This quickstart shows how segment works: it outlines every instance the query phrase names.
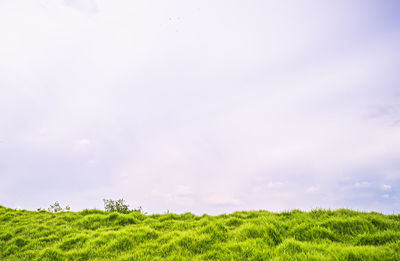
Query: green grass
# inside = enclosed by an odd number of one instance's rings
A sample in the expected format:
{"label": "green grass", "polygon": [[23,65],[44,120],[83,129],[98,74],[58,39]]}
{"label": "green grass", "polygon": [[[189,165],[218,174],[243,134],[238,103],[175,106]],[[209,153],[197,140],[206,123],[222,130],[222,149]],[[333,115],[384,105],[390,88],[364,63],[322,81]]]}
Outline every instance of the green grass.
{"label": "green grass", "polygon": [[314,210],[309,212],[295,211],[276,213],[262,211],[238,212],[216,216],[185,214],[162,214],[144,215],[138,212],[126,214],[113,213],[96,210],[86,210],[79,212],[66,212],[52,213],[44,211],[37,212],[11,209],[0,206],[0,260],[215,260],[400,260],[400,215],[385,215],[378,213],[365,213],[342,209],[334,211],[328,210]]}

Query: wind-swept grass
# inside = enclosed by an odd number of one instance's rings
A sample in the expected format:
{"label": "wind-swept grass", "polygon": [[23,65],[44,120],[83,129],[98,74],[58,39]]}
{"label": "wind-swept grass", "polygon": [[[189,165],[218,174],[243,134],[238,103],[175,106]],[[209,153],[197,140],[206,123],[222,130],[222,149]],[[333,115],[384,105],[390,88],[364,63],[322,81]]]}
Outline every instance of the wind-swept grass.
{"label": "wind-swept grass", "polygon": [[343,209],[334,211],[328,210],[314,210],[309,212],[295,211],[276,213],[264,211],[238,212],[216,216],[198,216],[188,213],[180,215],[174,214],[160,214],[146,215],[136,212],[125,214],[105,212],[98,210],[86,210],[79,212],[66,212],[52,213],[45,211],[36,212],[23,210],[14,210],[0,206],[0,260],[7,260],[400,260],[400,215],[385,215],[378,213],[365,213]]}

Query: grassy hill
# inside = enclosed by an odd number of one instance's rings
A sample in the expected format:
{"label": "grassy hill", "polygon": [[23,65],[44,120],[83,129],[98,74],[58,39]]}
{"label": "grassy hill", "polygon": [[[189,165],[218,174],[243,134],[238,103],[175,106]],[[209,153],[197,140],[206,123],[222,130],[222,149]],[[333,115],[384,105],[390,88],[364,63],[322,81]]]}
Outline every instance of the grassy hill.
{"label": "grassy hill", "polygon": [[385,215],[377,213],[364,213],[343,209],[334,211],[326,210],[315,210],[308,212],[296,211],[273,213],[264,211],[238,212],[230,214],[215,216],[204,215],[198,216],[188,213],[180,215],[174,214],[162,214],[144,215],[138,212],[126,214],[113,213],[96,210],[86,210],[79,212],[66,212],[52,213],[44,211],[37,212],[11,209],[0,206],[0,260],[400,260],[400,215]]}

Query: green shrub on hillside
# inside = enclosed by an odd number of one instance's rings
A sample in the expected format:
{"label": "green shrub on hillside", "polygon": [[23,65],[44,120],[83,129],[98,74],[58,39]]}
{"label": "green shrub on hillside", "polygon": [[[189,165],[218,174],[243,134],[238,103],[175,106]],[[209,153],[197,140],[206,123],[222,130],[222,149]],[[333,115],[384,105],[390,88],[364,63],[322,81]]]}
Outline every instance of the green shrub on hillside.
{"label": "green shrub on hillside", "polygon": [[114,200],[110,199],[103,199],[104,205],[105,210],[109,212],[130,213],[128,212],[132,211],[129,209],[129,205],[126,204],[123,199]]}
{"label": "green shrub on hillside", "polygon": [[136,209],[129,209],[129,205],[125,203],[125,200],[123,199],[114,200],[110,199],[103,199],[104,205],[105,210],[109,212],[117,212],[126,214],[132,212],[136,212],[143,213],[142,207],[140,206]]}

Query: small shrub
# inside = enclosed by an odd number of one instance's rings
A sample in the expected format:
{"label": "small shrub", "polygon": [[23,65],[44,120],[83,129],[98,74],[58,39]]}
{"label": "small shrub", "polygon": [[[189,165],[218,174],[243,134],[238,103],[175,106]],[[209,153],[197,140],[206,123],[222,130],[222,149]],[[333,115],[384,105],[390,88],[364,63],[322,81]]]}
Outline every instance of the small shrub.
{"label": "small shrub", "polygon": [[[51,212],[55,213],[63,211],[70,211],[70,206],[68,206],[68,205],[64,208],[63,209],[57,200],[53,205],[50,205],[50,207],[48,209],[49,212]],[[38,211],[40,212],[42,209],[39,208]]]}
{"label": "small shrub", "polygon": [[124,199],[113,200],[111,199],[103,199],[104,205],[105,210],[109,212],[113,212],[126,213],[124,214],[131,212],[130,208],[129,210],[129,205],[126,204],[124,200]]}

